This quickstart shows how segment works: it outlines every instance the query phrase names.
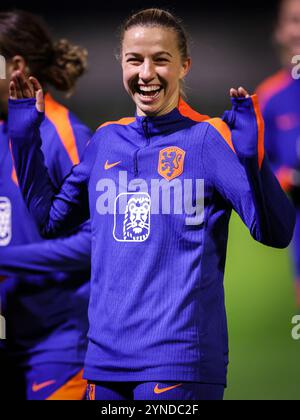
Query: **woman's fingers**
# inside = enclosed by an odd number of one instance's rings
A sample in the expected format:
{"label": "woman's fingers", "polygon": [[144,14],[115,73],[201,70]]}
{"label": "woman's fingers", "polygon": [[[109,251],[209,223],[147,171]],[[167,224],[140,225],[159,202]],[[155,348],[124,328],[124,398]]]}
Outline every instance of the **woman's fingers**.
{"label": "woman's fingers", "polygon": [[230,96],[236,98],[238,97],[238,93],[236,89],[232,88],[230,90]]}
{"label": "woman's fingers", "polygon": [[15,94],[16,95],[16,99],[23,99],[23,96],[21,88],[18,77],[16,72],[15,71],[12,75],[11,80],[14,84]]}
{"label": "woman's fingers", "polygon": [[12,73],[11,81],[9,87],[9,94],[11,99],[15,99],[34,98],[36,99],[36,107],[39,112],[44,112],[45,107],[44,102],[44,98],[42,86],[36,78],[32,77],[28,79],[26,77],[21,71],[16,71]]}
{"label": "woman's fingers", "polygon": [[44,112],[45,108],[44,97],[43,92],[44,91],[40,90],[36,93],[36,107],[39,112]]}
{"label": "woman's fingers", "polygon": [[242,87],[240,87],[237,89],[231,88],[230,91],[230,96],[236,98],[246,98],[250,97],[250,96],[247,90]]}
{"label": "woman's fingers", "polygon": [[246,89],[242,88],[244,87],[239,87],[238,92],[240,97],[244,97],[246,98],[250,96]]}
{"label": "woman's fingers", "polygon": [[14,82],[17,96],[17,99],[30,98],[34,97],[34,93],[31,88],[31,87],[24,74],[20,71],[14,71],[12,75],[11,80]]}
{"label": "woman's fingers", "polygon": [[33,92],[29,83],[27,79],[23,73],[21,72],[20,71],[19,78],[19,83],[20,83],[24,98],[30,98],[34,97],[34,92]]}
{"label": "woman's fingers", "polygon": [[30,82],[33,89],[35,93],[39,91],[40,90],[42,90],[42,87],[38,80],[34,77],[30,76],[32,77],[29,77],[29,82]]}
{"label": "woman's fingers", "polygon": [[15,84],[13,81],[11,81],[9,87],[9,95],[10,99],[16,100],[17,98],[18,100],[17,96]]}
{"label": "woman's fingers", "polygon": [[36,107],[39,112],[44,112],[45,107],[44,103],[44,99],[43,90],[41,85],[37,79],[33,77],[30,77],[29,80],[30,83],[33,91],[35,95],[36,101]]}

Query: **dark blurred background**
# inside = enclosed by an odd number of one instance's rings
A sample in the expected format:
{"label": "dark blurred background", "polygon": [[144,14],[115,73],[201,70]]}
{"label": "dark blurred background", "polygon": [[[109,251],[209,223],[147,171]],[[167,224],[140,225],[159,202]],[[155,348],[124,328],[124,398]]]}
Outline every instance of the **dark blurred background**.
{"label": "dark blurred background", "polygon": [[129,1],[120,3],[112,0],[106,2],[86,0],[78,3],[55,0],[50,2],[10,1],[2,9],[20,8],[37,13],[44,17],[56,39],[64,37],[87,48],[89,52],[89,72],[80,80],[76,93],[68,103],[93,129],[104,121],[131,115],[135,112],[132,104],[122,87],[121,67],[115,57],[119,44],[119,28],[124,19],[133,11],[146,7],[164,7],[181,17],[190,36],[193,67],[187,81],[187,93],[190,104],[201,112],[212,116],[219,115],[229,105],[228,92],[231,86],[243,85],[252,91],[262,79],[278,68],[279,64],[274,53],[271,34],[276,7],[276,0],[270,3],[254,0],[250,2],[224,1],[198,2],[198,3],[179,1]]}
{"label": "dark blurred background", "polygon": [[[190,35],[193,67],[187,82],[188,102],[201,113],[217,116],[230,107],[229,88],[244,85],[251,92],[262,80],[279,69],[280,65],[272,39],[272,33],[276,12],[276,1],[264,2],[255,0],[242,2],[232,1],[191,2],[177,1],[128,1],[121,4],[115,1],[100,2],[85,0],[80,3],[54,0],[48,3],[25,1],[9,1],[3,10],[15,7],[37,13],[44,17],[56,39],[64,37],[87,48],[89,52],[89,72],[80,80],[75,95],[67,101],[56,93],[54,97],[59,98],[93,129],[103,122],[133,115],[135,111],[133,105],[122,87],[121,68],[115,57],[119,45],[118,30],[122,22],[132,11],[147,7],[165,7],[182,18]],[[230,339],[230,360],[227,399],[300,399],[300,343],[291,339],[292,318],[296,313],[293,285],[293,275],[288,250],[280,251],[264,247],[253,240],[238,217],[234,215],[230,227],[230,237],[225,280]]]}

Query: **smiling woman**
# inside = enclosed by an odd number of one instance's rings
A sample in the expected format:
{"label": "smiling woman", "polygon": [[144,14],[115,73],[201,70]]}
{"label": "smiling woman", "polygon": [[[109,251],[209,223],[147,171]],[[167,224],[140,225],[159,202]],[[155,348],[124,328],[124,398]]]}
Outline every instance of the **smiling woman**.
{"label": "smiling woman", "polygon": [[[91,139],[82,160],[65,179],[57,195],[43,161],[38,128],[43,115],[43,89],[35,78],[28,79],[18,72],[13,75],[10,87],[10,118],[9,131],[20,184],[27,204],[44,236],[56,236],[80,223],[90,216],[92,227],[92,280],[89,313],[89,344],[85,364],[85,378],[89,380],[88,399],[114,400],[218,400],[223,398],[226,382],[228,359],[227,326],[223,283],[229,223],[232,209],[236,210],[256,240],[266,245],[282,248],[288,245],[292,236],[295,218],[294,211],[271,171],[264,153],[264,125],[255,95],[250,96],[244,88],[231,89],[233,109],[224,114],[223,119],[204,116],[191,109],[181,98],[181,85],[191,66],[185,34],[177,19],[165,10],[146,9],[130,17],[123,27],[121,57],[124,85],[136,108],[136,117],[103,124]],[[172,203],[185,202],[187,196],[192,201],[193,213],[178,210]],[[162,187],[156,199],[149,189],[157,179]],[[197,202],[206,206],[197,218]],[[100,203],[111,203],[101,212]],[[193,192],[198,184],[199,196]]]}
{"label": "smiling woman", "polygon": [[187,36],[179,21],[172,15],[166,11],[155,9],[149,9],[138,13],[129,18],[124,25],[121,37],[121,52],[124,87],[136,103],[138,115],[162,115],[169,112],[177,106],[183,80],[191,68],[191,59],[188,52]]}

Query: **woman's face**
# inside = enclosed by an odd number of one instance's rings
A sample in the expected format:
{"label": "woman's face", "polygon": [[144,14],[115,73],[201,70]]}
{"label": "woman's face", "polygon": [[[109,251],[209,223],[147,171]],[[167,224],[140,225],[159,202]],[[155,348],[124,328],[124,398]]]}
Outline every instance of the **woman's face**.
{"label": "woman's face", "polygon": [[166,114],[172,111],[178,104],[180,93],[180,81],[185,77],[189,70],[191,63],[190,58],[183,62],[178,47],[177,36],[175,31],[161,27],[148,27],[136,26],[126,31],[124,37],[122,48],[122,58],[123,82],[126,90],[135,102],[138,116],[158,116]]}
{"label": "woman's face", "polygon": [[285,0],[282,6],[281,12],[279,20],[279,24],[276,33],[276,38],[281,47],[283,47],[286,52],[289,63],[291,62],[291,58],[295,55],[300,54],[300,0]]}

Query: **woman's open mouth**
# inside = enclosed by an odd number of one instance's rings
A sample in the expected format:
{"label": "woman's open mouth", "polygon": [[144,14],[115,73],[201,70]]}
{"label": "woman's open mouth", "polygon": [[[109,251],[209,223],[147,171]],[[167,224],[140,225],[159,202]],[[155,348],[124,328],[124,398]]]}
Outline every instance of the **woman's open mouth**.
{"label": "woman's open mouth", "polygon": [[158,97],[160,93],[163,89],[163,87],[159,85],[148,85],[150,86],[143,85],[139,85],[136,87],[136,91],[143,100],[151,101],[158,98]]}

